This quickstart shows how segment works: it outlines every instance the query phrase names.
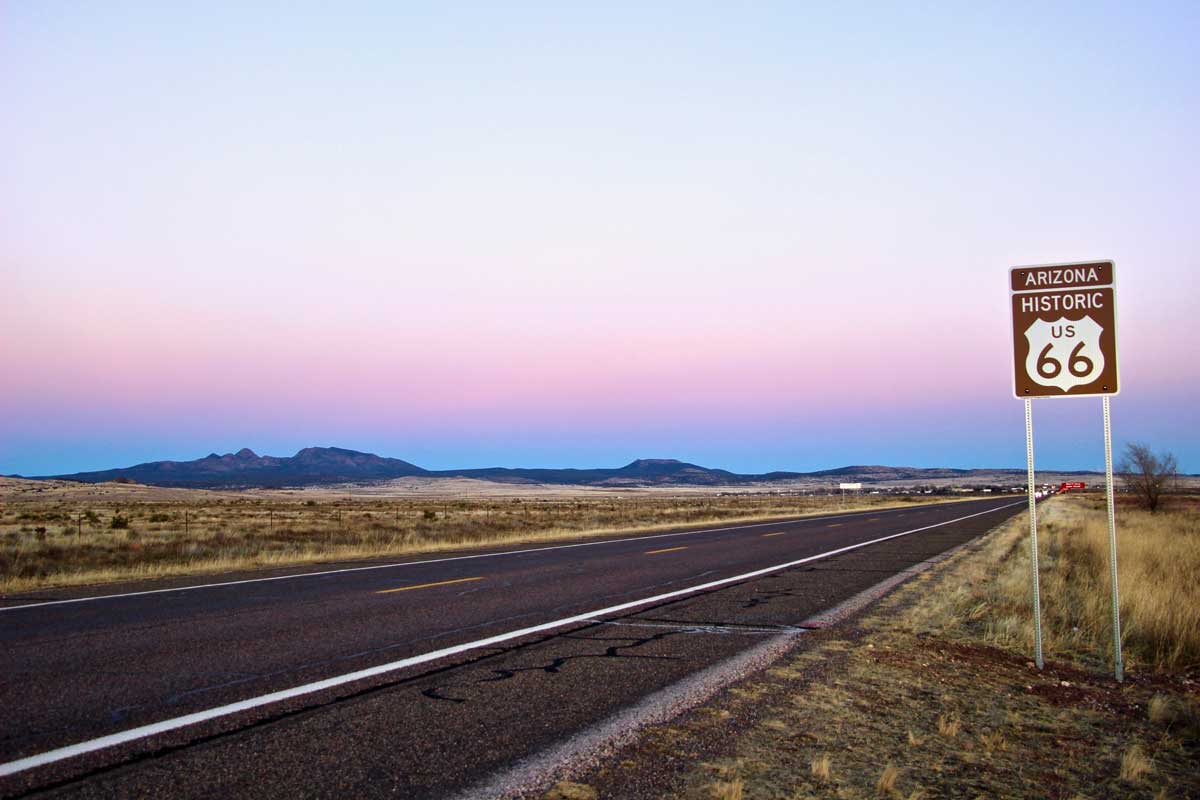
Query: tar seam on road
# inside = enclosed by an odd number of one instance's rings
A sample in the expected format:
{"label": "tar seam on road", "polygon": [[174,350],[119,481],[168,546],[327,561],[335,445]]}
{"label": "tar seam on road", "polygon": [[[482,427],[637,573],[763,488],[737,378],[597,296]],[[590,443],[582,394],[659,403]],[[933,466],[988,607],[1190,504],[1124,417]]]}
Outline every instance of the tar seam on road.
{"label": "tar seam on road", "polygon": [[0,764],[0,776],[11,775],[71,758],[301,696],[307,695],[402,669],[568,625],[595,621],[595,618],[747,580],[883,542],[1006,509],[1024,502],[1019,501],[961,517],[851,545],[777,565],[698,585],[575,615],[414,656],[287,689],[134,728]]}
{"label": "tar seam on road", "polygon": [[[412,561],[343,568],[338,569],[204,584],[48,601],[12,606],[0,606],[0,613],[25,609],[57,605],[79,603],[146,595],[225,587],[252,583],[276,581],[354,572],[424,565],[436,563],[524,554],[556,550],[640,541],[679,536],[730,531],[774,525],[815,522],[833,518],[847,519],[877,512],[860,512],[812,517],[798,517],[787,520],[666,533],[560,545],[550,545],[541,547]],[[882,513],[893,513],[899,509],[886,509]],[[904,516],[906,512],[895,516]]]}
{"label": "tar seam on road", "polygon": [[375,594],[388,594],[449,585],[482,580],[485,578],[480,576],[427,583],[407,586],[390,589],[376,591]]}

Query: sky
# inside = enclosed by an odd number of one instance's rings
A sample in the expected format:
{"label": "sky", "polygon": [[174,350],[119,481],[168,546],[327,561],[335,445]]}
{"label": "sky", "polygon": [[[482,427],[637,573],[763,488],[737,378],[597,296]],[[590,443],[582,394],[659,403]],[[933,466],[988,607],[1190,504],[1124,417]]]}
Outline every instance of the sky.
{"label": "sky", "polygon": [[[966,467],[1024,466],[1023,403],[1012,396],[1008,271],[1012,266],[1112,258],[1116,264],[1122,392],[1112,400],[1114,444],[1139,441],[1177,454],[1182,472],[1200,472],[1200,149],[1200,5],[1191,2],[1122,4],[669,4],[165,3],[61,3],[48,0],[0,10],[0,474],[55,474],[239,450],[286,456],[307,445],[336,445],[398,457],[431,469],[491,466],[617,466],[639,457],[669,457],[746,472],[869,464]],[[1035,451],[1039,468],[1090,469],[1104,467],[1099,399],[1035,400]]]}

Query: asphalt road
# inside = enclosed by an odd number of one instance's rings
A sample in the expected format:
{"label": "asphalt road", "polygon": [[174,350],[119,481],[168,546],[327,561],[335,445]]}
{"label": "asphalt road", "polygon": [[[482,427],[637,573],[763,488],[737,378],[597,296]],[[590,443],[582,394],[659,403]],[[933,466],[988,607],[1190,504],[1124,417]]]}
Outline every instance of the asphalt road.
{"label": "asphalt road", "polygon": [[110,587],[100,596],[60,593],[3,600],[0,615],[0,795],[229,797],[268,796],[450,796],[665,687],[797,624],[896,573],[980,534],[1025,507],[1022,498],[1002,498],[465,554],[380,564],[335,566],[264,580],[260,574],[221,585],[180,584],[146,594],[144,586]]}

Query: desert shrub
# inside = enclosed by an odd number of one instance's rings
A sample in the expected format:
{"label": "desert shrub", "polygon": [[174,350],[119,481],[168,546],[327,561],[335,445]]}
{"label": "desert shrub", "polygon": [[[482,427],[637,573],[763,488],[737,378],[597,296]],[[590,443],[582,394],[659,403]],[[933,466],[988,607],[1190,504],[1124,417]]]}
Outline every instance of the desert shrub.
{"label": "desert shrub", "polygon": [[1159,509],[1162,498],[1171,480],[1177,474],[1177,461],[1175,455],[1168,453],[1156,454],[1147,445],[1139,443],[1129,443],[1126,447],[1126,451],[1117,467],[1117,471],[1127,491],[1133,494],[1141,507],[1151,512],[1155,512]]}

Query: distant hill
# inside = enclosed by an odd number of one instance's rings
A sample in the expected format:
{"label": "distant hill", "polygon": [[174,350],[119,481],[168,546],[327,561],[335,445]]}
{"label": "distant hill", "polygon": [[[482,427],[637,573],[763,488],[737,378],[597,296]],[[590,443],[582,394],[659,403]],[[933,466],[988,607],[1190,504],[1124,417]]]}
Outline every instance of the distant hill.
{"label": "distant hill", "polygon": [[888,481],[922,481],[950,478],[992,479],[1001,476],[1024,476],[1024,470],[978,470],[857,465],[806,473],[780,471],[761,474],[740,474],[670,459],[639,459],[619,468],[569,469],[511,468],[499,467],[456,470],[427,470],[405,461],[337,447],[308,447],[290,457],[260,456],[248,448],[222,455],[214,453],[193,461],[156,461],[123,468],[41,477],[85,482],[130,481],[153,486],[199,488],[265,488],[381,481],[405,477],[465,477],[499,482],[607,486],[677,485],[682,486],[720,486],[804,479],[813,480],[877,482]]}
{"label": "distant hill", "polygon": [[213,453],[203,458],[191,461],[161,461],[144,463],[130,467],[49,477],[92,483],[126,479],[149,485],[179,487],[272,487],[311,485],[378,480],[429,474],[424,470],[404,461],[336,447],[311,447],[300,450],[292,457],[259,456],[248,448],[223,455]]}
{"label": "distant hill", "polygon": [[506,482],[552,483],[576,485],[638,485],[657,484],[680,485],[725,485],[762,480],[763,476],[737,474],[724,470],[707,468],[673,459],[639,459],[619,468],[575,469],[543,469],[493,468],[439,471],[427,474],[443,477],[467,477]]}

